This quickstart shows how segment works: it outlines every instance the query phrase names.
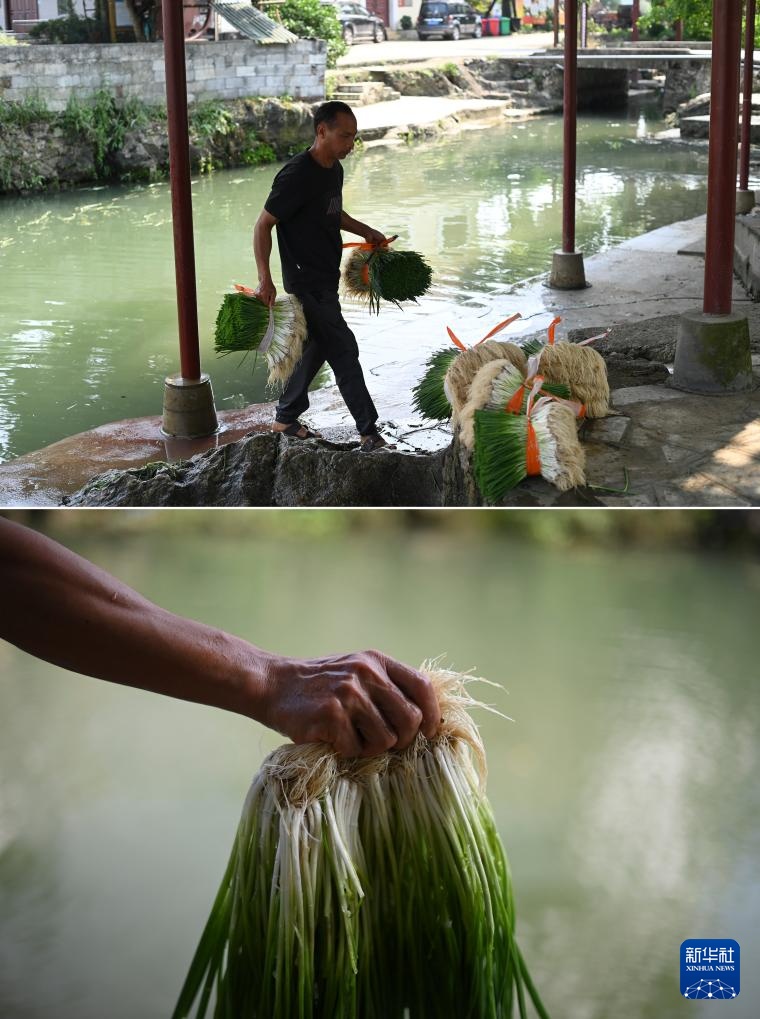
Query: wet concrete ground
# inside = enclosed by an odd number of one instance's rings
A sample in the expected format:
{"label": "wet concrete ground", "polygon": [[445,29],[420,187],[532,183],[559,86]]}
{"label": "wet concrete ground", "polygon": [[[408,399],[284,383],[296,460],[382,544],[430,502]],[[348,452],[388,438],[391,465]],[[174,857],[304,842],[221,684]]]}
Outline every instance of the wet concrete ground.
{"label": "wet concrete ground", "polygon": [[[584,426],[588,484],[595,486],[598,501],[611,506],[760,506],[760,391],[725,397],[705,397],[679,392],[666,384],[629,387],[613,390],[611,417]],[[705,263],[699,254],[704,239],[704,217],[653,231],[585,261],[588,289],[577,291],[548,290],[544,278],[526,281],[507,296],[511,308],[524,316],[501,335],[513,338],[543,330],[555,315],[562,316],[559,338],[565,330],[616,327],[643,347],[674,337],[678,314],[701,305]],[[180,459],[268,427],[273,415],[272,405],[256,405],[245,410],[220,413],[221,432],[212,438],[188,444],[169,443],[160,433],[160,417],[111,423],[0,466],[0,506],[55,506],[90,478],[108,468],[140,466],[155,460]],[[415,347],[406,362],[387,364],[381,315],[376,333],[362,345],[362,360],[384,429],[402,449],[425,451],[446,446],[452,437],[447,426],[423,421],[410,409],[410,394],[430,350],[440,348],[442,341]],[[329,439],[340,441],[357,437],[336,387],[330,385],[312,394],[312,406],[303,419]],[[490,307],[463,309],[457,324],[461,338],[471,344],[505,315],[505,297],[501,294]],[[435,301],[415,311],[427,336],[444,337],[451,309]],[[735,283],[734,307],[748,316],[753,349],[760,349],[760,310]],[[557,492],[546,483],[531,483],[531,502],[550,505],[560,500]],[[626,471],[630,480],[626,494],[603,492],[601,488],[622,488]],[[562,505],[573,504],[574,495],[561,496]],[[576,505],[588,503],[579,495]]]}

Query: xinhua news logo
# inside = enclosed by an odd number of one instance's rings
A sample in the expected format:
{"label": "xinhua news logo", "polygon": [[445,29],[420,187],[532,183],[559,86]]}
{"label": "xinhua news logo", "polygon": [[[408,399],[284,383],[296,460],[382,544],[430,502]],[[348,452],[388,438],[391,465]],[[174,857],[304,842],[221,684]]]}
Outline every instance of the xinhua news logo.
{"label": "xinhua news logo", "polygon": [[682,997],[689,999],[731,1000],[737,997],[740,991],[740,945],[733,939],[691,939],[683,942],[680,949],[680,989]]}

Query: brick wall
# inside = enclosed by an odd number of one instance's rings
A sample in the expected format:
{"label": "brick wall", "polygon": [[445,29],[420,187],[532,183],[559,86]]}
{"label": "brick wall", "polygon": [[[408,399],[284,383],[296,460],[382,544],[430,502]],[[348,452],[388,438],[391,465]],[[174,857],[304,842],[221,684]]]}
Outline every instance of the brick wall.
{"label": "brick wall", "polygon": [[[0,99],[19,101],[31,95],[39,96],[50,110],[63,110],[72,92],[82,100],[102,87],[118,97],[137,97],[148,103],[165,103],[163,43],[136,44],[0,46]],[[188,101],[195,102],[210,99],[232,99],[252,96],[273,97],[288,95],[295,99],[320,100],[324,98],[326,43],[320,40],[299,40],[295,43],[261,45],[248,39],[186,45]]]}

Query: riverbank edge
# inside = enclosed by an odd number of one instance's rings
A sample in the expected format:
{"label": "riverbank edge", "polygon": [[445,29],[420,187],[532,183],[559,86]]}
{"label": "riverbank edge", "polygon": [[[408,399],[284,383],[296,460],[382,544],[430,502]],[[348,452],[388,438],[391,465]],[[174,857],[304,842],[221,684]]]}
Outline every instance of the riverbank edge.
{"label": "riverbank edge", "polygon": [[[169,150],[165,108],[132,100],[121,104],[103,89],[85,102],[71,103],[64,112],[49,112],[40,103],[0,103],[0,196],[26,196],[98,184],[143,184],[169,179]],[[510,58],[428,62],[425,67],[375,68],[377,80],[387,79],[401,96],[450,102],[443,117],[434,108],[410,116],[387,101],[355,106],[363,138],[372,144],[386,140],[409,143],[473,126],[465,121],[493,120],[502,111],[519,120],[561,109],[557,81],[546,87],[557,71],[541,69],[530,76],[528,92],[521,88],[518,97],[508,91],[494,94],[492,75],[503,64],[515,65],[513,73],[523,76],[522,64]],[[301,102],[286,98],[252,98],[205,101],[189,106],[190,163],[193,174],[255,166],[286,160],[312,143],[314,102]],[[383,124],[362,129],[362,113],[383,108]],[[349,70],[342,75],[351,81],[366,74]]]}

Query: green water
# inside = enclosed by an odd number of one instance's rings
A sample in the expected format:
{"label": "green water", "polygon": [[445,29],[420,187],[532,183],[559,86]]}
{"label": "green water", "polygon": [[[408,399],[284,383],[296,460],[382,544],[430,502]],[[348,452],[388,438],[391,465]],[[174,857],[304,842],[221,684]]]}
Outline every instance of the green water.
{"label": "green water", "polygon": [[[168,185],[93,188],[26,199],[4,199],[0,208],[0,461],[109,421],[160,413],[164,376],[178,370],[176,304]],[[418,348],[423,363],[433,341],[425,342],[425,308],[446,311],[445,320],[455,323],[461,305],[484,305],[526,277],[549,270],[552,252],[561,242],[561,121],[554,117],[476,131],[410,147],[371,149],[346,161],[345,206],[352,214],[426,254],[435,270],[436,290],[420,308],[404,313],[388,308],[381,315],[389,362]],[[578,247],[589,255],[644,231],[705,212],[706,153],[651,138],[663,124],[643,111],[617,120],[584,117],[579,124]],[[210,372],[219,409],[242,407],[265,398],[264,374],[236,358],[217,359],[213,353],[213,324],[222,296],[234,281],[252,283],[251,227],[268,193],[275,167],[224,171],[195,181],[193,188],[201,347],[204,366]],[[361,343],[379,327],[362,308],[349,306],[346,314]]]}
{"label": "green water", "polygon": [[[434,654],[502,683],[508,692],[482,690],[513,722],[480,712],[489,765],[489,793],[513,869],[521,946],[553,1019],[675,1019],[685,1011],[678,989],[679,945],[687,938],[732,937],[740,943],[744,965],[742,992],[729,1008],[734,1019],[760,1015],[757,980],[760,828],[760,713],[755,622],[760,583],[758,562],[684,553],[545,548],[476,533],[471,514],[444,535],[420,529],[333,534],[326,515],[280,516],[279,532],[260,514],[248,514],[236,536],[149,532],[150,517],[131,514],[119,535],[98,539],[96,514],[88,535],[66,537],[76,548],[169,608],[225,627],[273,649],[306,656],[375,645],[414,663]],[[279,737],[242,718],[67,674],[0,644],[0,1016],[10,1019],[167,1019],[222,874],[250,777]]]}

